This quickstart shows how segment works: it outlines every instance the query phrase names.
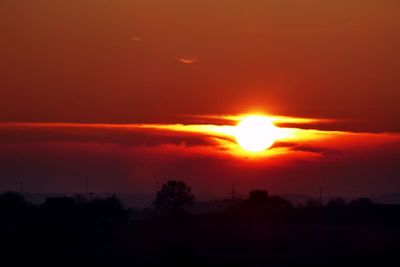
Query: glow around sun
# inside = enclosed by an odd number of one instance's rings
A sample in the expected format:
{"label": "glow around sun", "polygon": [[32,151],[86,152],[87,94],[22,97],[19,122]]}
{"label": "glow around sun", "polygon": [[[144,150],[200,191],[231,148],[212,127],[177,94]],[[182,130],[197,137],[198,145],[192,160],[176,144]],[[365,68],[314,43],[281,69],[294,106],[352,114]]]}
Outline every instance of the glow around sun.
{"label": "glow around sun", "polygon": [[250,152],[260,152],[270,148],[278,137],[278,128],[274,125],[272,121],[269,117],[255,115],[253,116],[249,116],[242,119],[235,128],[234,133],[235,138],[238,144],[244,149]]}

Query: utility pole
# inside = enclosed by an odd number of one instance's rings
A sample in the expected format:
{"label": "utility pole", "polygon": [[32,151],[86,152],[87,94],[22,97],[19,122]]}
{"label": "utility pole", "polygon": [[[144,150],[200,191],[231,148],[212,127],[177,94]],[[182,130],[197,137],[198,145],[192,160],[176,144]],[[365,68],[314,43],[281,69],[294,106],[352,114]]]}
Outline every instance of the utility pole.
{"label": "utility pole", "polygon": [[89,200],[92,201],[93,199],[93,195],[95,195],[95,193],[94,192],[90,192],[89,189],[89,180],[87,179],[85,179],[85,192],[88,197],[89,195]]}

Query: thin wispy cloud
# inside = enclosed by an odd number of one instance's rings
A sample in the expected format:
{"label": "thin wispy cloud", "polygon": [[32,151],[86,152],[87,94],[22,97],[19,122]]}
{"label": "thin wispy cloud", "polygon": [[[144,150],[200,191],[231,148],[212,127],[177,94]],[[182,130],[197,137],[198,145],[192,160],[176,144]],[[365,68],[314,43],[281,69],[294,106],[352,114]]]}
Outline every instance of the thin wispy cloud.
{"label": "thin wispy cloud", "polygon": [[131,40],[132,40],[136,42],[141,42],[144,40],[142,38],[137,36],[133,36],[132,38],[131,36]]}
{"label": "thin wispy cloud", "polygon": [[193,64],[197,62],[198,60],[198,58],[194,57],[177,57],[176,60],[181,63],[184,64]]}

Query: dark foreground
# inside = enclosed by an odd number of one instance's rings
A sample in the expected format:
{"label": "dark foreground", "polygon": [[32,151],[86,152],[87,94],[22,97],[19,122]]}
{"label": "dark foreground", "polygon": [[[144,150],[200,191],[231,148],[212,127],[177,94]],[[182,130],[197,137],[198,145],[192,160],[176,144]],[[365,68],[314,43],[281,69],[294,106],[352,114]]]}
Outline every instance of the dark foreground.
{"label": "dark foreground", "polygon": [[224,211],[198,215],[193,215],[180,209],[160,215],[151,210],[124,210],[116,198],[112,198],[85,203],[78,203],[66,198],[50,200],[40,207],[32,206],[15,199],[3,201],[0,206],[1,266],[199,266],[381,266],[400,266],[400,207],[395,205],[380,205],[362,201],[351,204],[299,207],[295,208],[285,201],[276,201],[272,204],[247,201],[237,201]]}

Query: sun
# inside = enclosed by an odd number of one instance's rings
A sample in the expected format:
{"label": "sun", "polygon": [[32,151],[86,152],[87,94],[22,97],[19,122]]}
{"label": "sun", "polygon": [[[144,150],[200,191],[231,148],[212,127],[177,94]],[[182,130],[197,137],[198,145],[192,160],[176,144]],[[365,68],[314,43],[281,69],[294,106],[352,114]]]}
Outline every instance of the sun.
{"label": "sun", "polygon": [[243,118],[235,128],[234,135],[238,144],[244,149],[250,152],[260,152],[270,148],[278,137],[278,130],[269,117],[263,116],[256,115]]}

